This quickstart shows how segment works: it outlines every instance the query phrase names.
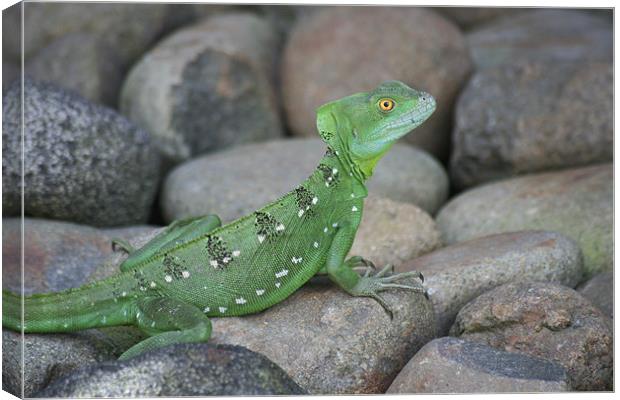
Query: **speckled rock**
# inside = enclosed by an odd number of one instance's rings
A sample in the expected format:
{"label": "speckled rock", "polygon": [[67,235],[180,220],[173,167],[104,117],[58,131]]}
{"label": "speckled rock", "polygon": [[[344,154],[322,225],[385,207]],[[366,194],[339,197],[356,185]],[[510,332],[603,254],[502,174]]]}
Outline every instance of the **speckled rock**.
{"label": "speckled rock", "polygon": [[3,95],[8,89],[11,84],[15,80],[20,79],[21,75],[21,70],[19,66],[15,64],[8,62],[2,62],[2,91]]}
{"label": "speckled rock", "polygon": [[282,71],[282,87],[283,103],[289,125],[295,135],[315,136],[315,109],[324,103],[358,92],[372,89],[383,81],[395,79],[402,81],[414,88],[426,90],[437,99],[438,108],[431,118],[404,139],[441,158],[445,158],[447,154],[452,106],[460,86],[468,76],[471,65],[465,41],[458,28],[448,20],[429,10],[413,7],[330,7],[300,21],[290,35],[283,58]]}
{"label": "speckled rock", "polygon": [[265,20],[251,14],[225,14],[212,17],[176,32],[166,38],[146,54],[132,69],[123,85],[120,104],[122,112],[154,135],[158,147],[170,162],[177,162],[201,153],[246,142],[256,141],[282,136],[282,131],[277,103],[272,85],[277,37],[273,29]]}
{"label": "speckled rock", "polygon": [[609,271],[597,275],[579,287],[578,291],[595,305],[600,308],[603,313],[613,319],[614,293],[613,287],[614,281],[613,272]]}
{"label": "speckled rock", "polygon": [[571,390],[570,380],[564,368],[556,363],[522,354],[501,351],[483,344],[451,337],[443,337],[432,341],[424,346],[409,362],[398,375],[388,390],[388,394],[425,393],[462,393],[535,392],[562,392]]}
{"label": "speckled rock", "polygon": [[576,62],[572,63],[526,62],[507,66],[486,69],[476,74],[469,82],[457,101],[450,170],[452,181],[459,188],[470,187],[488,181],[520,174],[609,162],[613,161],[613,69],[611,63]]}
{"label": "speckled rock", "polygon": [[26,65],[26,75],[35,80],[52,83],[60,87],[74,91],[90,101],[105,104],[113,107],[117,103],[122,77],[121,63],[115,51],[101,39],[90,34],[77,33],[64,36],[51,43],[29,59]]}
{"label": "speckled rock", "polygon": [[[124,66],[128,65],[148,48],[164,28],[169,5],[163,4],[125,4],[113,3],[85,4],[50,2],[32,2],[25,5],[24,28],[25,33],[24,55],[27,60],[54,40],[71,33],[88,33],[103,40],[114,50]],[[3,35],[3,55],[8,60],[20,61],[21,53],[19,42]],[[8,32],[21,32],[21,11],[15,6],[3,20],[3,25]]]}
{"label": "speckled rock", "polygon": [[436,220],[445,244],[450,244],[495,233],[532,229],[557,231],[575,240],[581,248],[584,256],[585,277],[591,276],[595,273],[613,269],[613,236],[612,232],[613,208],[613,181],[611,164],[602,165],[555,172],[530,175],[489,184],[470,190],[454,198],[441,209]]}
{"label": "speckled rock", "polygon": [[386,292],[382,295],[395,312],[392,320],[379,304],[371,298],[351,297],[325,278],[316,278],[283,302],[261,313],[240,318],[220,318],[213,321],[213,342],[218,343],[238,344],[263,354],[283,368],[298,384],[312,394],[336,394],[383,393],[394,377],[420,347],[435,337],[435,323],[431,304],[420,294],[397,290]]}
{"label": "speckled rock", "polygon": [[[250,213],[291,190],[310,175],[325,152],[326,145],[318,138],[272,141],[244,146],[194,159],[179,166],[168,175],[163,186],[161,200],[164,216],[167,221],[208,213],[216,213],[226,222]],[[397,143],[378,164],[372,178],[368,183],[369,192],[402,202],[407,202],[415,204],[430,214],[434,214],[445,201],[448,194],[448,179],[443,167],[430,155],[413,147]]]}
{"label": "speckled rock", "polygon": [[205,344],[184,344],[177,345],[139,356],[124,362],[107,362],[81,369],[68,376],[51,383],[46,389],[36,394],[36,397],[66,397],[70,398],[95,397],[220,396],[263,395],[292,395],[305,393],[284,371],[265,357],[238,346],[213,346]]}
{"label": "speckled rock", "polygon": [[546,9],[539,9],[505,17],[483,25],[467,34],[467,40],[476,69],[511,64],[516,60],[540,61],[545,60],[554,62],[596,60],[601,61],[612,61],[613,53],[613,23],[607,18],[578,10]]}
{"label": "speckled rock", "polygon": [[408,260],[430,252],[440,247],[439,233],[432,218],[428,214],[411,204],[401,203],[377,196],[370,195],[365,202],[363,216],[349,255],[360,255],[380,266],[388,264],[399,265]]}
{"label": "speckled rock", "polygon": [[460,27],[466,30],[471,29],[484,24],[487,24],[491,21],[504,17],[513,17],[520,13],[527,12],[526,8],[492,7],[434,7],[433,10],[445,16],[455,22]]}
{"label": "speckled rock", "polygon": [[583,268],[583,261],[580,249],[575,242],[558,233],[539,231],[523,231],[488,236],[448,246],[426,255],[412,260],[397,268],[398,271],[416,270],[424,274],[425,280],[424,285],[429,295],[435,311],[439,335],[446,335],[459,310],[467,303],[483,293],[497,286],[514,281],[531,280],[559,283],[573,288],[582,280]]}
{"label": "speckled rock", "polygon": [[[25,85],[24,109],[25,121],[25,185],[25,212],[27,216],[59,219],[99,226],[142,223],[147,220],[158,184],[160,158],[148,134],[112,110],[89,102],[77,95],[46,84],[27,81]],[[3,215],[19,215],[21,200],[20,186],[21,178],[21,112],[20,85],[14,85],[4,97],[3,106]]]}
{"label": "speckled rock", "polygon": [[523,353],[551,360],[563,364],[576,390],[611,390],[613,375],[613,337],[611,320],[585,298],[572,289],[554,284],[534,282],[521,282],[501,286],[480,296],[462,309],[457,316],[450,335],[482,342],[507,351]]}

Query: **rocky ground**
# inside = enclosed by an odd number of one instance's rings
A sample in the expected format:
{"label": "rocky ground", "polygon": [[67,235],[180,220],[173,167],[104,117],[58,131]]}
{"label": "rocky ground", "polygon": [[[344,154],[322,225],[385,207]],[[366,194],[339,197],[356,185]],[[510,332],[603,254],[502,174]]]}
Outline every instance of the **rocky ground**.
{"label": "rocky ground", "polygon": [[[21,86],[18,82],[21,46],[9,32],[20,31],[20,10],[14,7],[3,13],[3,288],[28,294],[68,289],[114,274],[125,255],[111,250],[110,239],[120,236],[139,247],[174,220],[214,212],[228,223],[290,190],[310,173],[325,150],[315,133],[314,110],[323,103],[394,78],[431,93],[439,100],[435,116],[393,148],[378,166],[370,185],[362,223],[351,252],[381,264],[394,263],[398,272],[422,271],[428,296],[393,290],[384,296],[396,311],[392,320],[374,300],[350,297],[319,276],[281,303],[264,312],[246,317],[213,319],[213,338],[206,344],[176,345],[121,362],[115,359],[144,335],[132,327],[94,329],[68,334],[20,334],[3,329],[3,389],[26,397],[102,397],[386,393],[548,392],[613,390],[613,123],[612,20],[610,11],[488,8],[351,7],[26,3],[24,109],[24,239],[21,243]],[[22,245],[25,258],[24,282],[20,262]]]}

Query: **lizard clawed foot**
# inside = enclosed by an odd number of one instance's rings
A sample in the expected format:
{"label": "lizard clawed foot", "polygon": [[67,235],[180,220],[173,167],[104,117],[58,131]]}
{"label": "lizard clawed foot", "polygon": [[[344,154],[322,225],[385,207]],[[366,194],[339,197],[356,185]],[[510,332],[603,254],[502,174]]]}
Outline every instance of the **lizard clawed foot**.
{"label": "lizard clawed foot", "polygon": [[355,270],[361,268],[365,269],[365,276],[369,276],[371,272],[375,271],[376,267],[374,263],[360,256],[354,256],[345,261],[345,262],[349,267]]}
{"label": "lizard clawed foot", "polygon": [[117,252],[115,251],[121,250],[129,254],[135,251],[135,248],[127,241],[123,239],[119,238],[112,238],[111,243],[112,251]]}
{"label": "lizard clawed foot", "polygon": [[[380,271],[374,275],[370,276],[368,271],[359,280],[355,286],[351,289],[351,295],[358,296],[370,297],[376,300],[385,310],[389,315],[391,320],[393,317],[393,312],[391,308],[383,298],[377,293],[391,289],[396,289],[409,290],[418,293],[423,293],[428,300],[428,296],[421,283],[424,280],[422,274],[416,271],[412,271],[390,275],[393,271],[393,265],[389,264]],[[410,277],[414,277],[422,281],[411,284],[394,283]]]}

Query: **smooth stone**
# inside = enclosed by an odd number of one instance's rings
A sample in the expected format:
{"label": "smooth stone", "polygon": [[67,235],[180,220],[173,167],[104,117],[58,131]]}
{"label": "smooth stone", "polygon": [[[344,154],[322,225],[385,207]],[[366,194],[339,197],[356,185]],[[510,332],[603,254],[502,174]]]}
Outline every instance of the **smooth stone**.
{"label": "smooth stone", "polygon": [[450,332],[451,335],[484,343],[503,350],[526,354],[554,361],[564,366],[576,390],[611,390],[613,375],[613,341],[612,322],[595,306],[577,292],[561,285],[537,282],[520,282],[504,285],[483,294],[464,307],[458,314]]}
{"label": "smooth stone", "polygon": [[594,276],[593,278],[586,282],[577,289],[580,294],[589,300],[601,310],[607,316],[613,319],[614,297],[614,292],[613,288],[614,282],[613,272],[609,271]]}
{"label": "smooth stone", "polygon": [[435,337],[435,322],[431,304],[423,295],[401,290],[384,291],[382,296],[395,313],[392,320],[381,306],[373,299],[362,297],[352,297],[325,278],[315,278],[284,301],[259,314],[237,317],[213,319],[213,342],[241,345],[266,356],[280,366],[301,386],[311,394],[353,394],[385,392],[393,378],[420,348]]}
{"label": "smooth stone", "polygon": [[29,59],[26,65],[26,75],[34,80],[51,83],[55,85],[75,92],[90,101],[114,107],[117,102],[124,71],[114,49],[109,47],[102,39],[89,34],[75,33],[63,36],[52,42]]}
{"label": "smooth stone", "polygon": [[513,18],[520,13],[527,12],[527,9],[523,8],[495,7],[433,7],[432,10],[448,18],[457,24],[461,28],[467,31],[500,18],[507,17]]}
{"label": "smooth stone", "polygon": [[467,33],[467,41],[476,70],[501,65],[512,65],[516,60],[525,61],[550,61],[558,63],[569,61],[604,61],[611,62],[613,58],[613,22],[608,18],[577,10],[539,9],[508,16],[493,21]]}
{"label": "smooth stone", "polygon": [[2,94],[4,95],[8,89],[15,80],[21,79],[21,68],[16,64],[9,62],[2,62]]}
{"label": "smooth stone", "polygon": [[613,70],[611,62],[607,63],[581,61],[572,63],[542,62],[527,62],[482,70],[473,76],[457,100],[453,136],[453,149],[450,165],[451,182],[458,188],[468,188],[489,181],[528,173],[588,165],[613,161]]}
{"label": "smooth stone", "polygon": [[[45,83],[37,83],[29,80],[24,83],[24,111],[26,139],[24,144],[25,160],[25,170],[24,211],[26,216],[57,219],[97,226],[110,226],[143,223],[148,219],[158,186],[160,158],[147,133],[111,109],[91,103],[77,95]],[[3,212],[5,216],[19,215],[21,208],[21,122],[22,118],[21,85],[16,84],[5,94],[3,102]]]}
{"label": "smooth stone", "polygon": [[422,210],[411,204],[397,202],[371,194],[365,201],[362,219],[349,255],[359,255],[373,262],[380,267],[390,264],[397,266],[408,260],[430,252],[440,247],[439,232],[432,217]]}
{"label": "smooth stone", "polygon": [[416,145],[441,159],[446,159],[448,152],[453,105],[459,90],[471,70],[471,63],[465,39],[457,27],[449,20],[430,10],[416,7],[329,7],[300,20],[293,29],[285,46],[281,70],[283,104],[290,129],[295,136],[315,136],[315,111],[320,105],[355,93],[374,89],[379,84],[388,80],[400,80],[414,88],[431,93],[437,100],[437,109],[432,117],[403,140]]}
{"label": "smooth stone", "polygon": [[61,397],[68,398],[119,397],[200,396],[297,395],[305,393],[282,369],[265,357],[239,346],[215,346],[204,344],[179,344],[141,355],[123,362],[117,361],[106,362],[80,369],[67,376],[53,382],[45,389],[38,393],[34,397]]}
{"label": "smooth stone", "polygon": [[451,244],[491,234],[523,230],[546,230],[559,232],[575,240],[580,246],[584,256],[584,278],[589,277],[599,272],[613,270],[613,234],[612,230],[613,210],[613,173],[611,163],[596,166],[553,172],[529,175],[480,186],[465,192],[454,198],[442,208],[437,216],[436,221],[444,243]]}
{"label": "smooth stone", "polygon": [[[164,29],[170,5],[162,4],[130,4],[108,3],[89,4],[49,2],[33,2],[25,5],[24,22],[25,40],[23,46],[23,52],[26,62],[40,50],[60,37],[73,33],[87,33],[100,38],[115,52],[123,67],[127,67],[154,42]],[[3,56],[8,60],[20,62],[22,53],[21,42],[13,39],[15,35],[3,35]],[[19,6],[11,8],[7,14],[3,13],[3,24],[5,32],[21,32],[21,10]]]}
{"label": "smooth stone", "polygon": [[448,246],[421,257],[412,260],[397,268],[397,271],[420,271],[425,279],[424,285],[433,305],[438,325],[438,335],[447,334],[459,310],[466,304],[480,295],[496,287],[513,281],[530,280],[557,283],[574,288],[582,279],[583,271],[583,258],[579,247],[574,241],[556,232],[534,231],[524,231],[492,235]]}
{"label": "smooth stone", "polygon": [[263,18],[247,13],[217,15],[177,31],[163,39],[134,65],[123,85],[120,103],[122,113],[151,132],[159,150],[163,153],[169,163],[176,163],[202,153],[249,142],[259,141],[283,136],[276,97],[273,86],[276,53],[278,40],[275,31]]}
{"label": "smooth stone", "polygon": [[483,344],[451,337],[442,337],[429,342],[414,356],[397,376],[387,392],[389,394],[424,393],[470,393],[563,392],[571,390],[570,380],[563,367],[556,363],[522,354],[501,351]]}
{"label": "smooth stone", "polygon": [[[326,145],[318,139],[288,139],[241,146],[228,150],[196,158],[177,167],[165,179],[161,196],[164,219],[169,222],[178,219],[211,213],[218,214],[225,223],[252,212],[291,190],[310,175],[318,164],[326,149]],[[425,152],[404,144],[396,144],[378,164],[372,178],[368,182],[369,192],[401,202],[413,203],[430,214],[434,214],[448,197],[448,178],[442,166],[431,156]]]}

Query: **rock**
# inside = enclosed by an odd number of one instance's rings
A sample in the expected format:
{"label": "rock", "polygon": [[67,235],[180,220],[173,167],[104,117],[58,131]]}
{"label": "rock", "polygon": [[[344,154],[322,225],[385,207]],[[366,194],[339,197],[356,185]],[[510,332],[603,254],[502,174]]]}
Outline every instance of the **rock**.
{"label": "rock", "polygon": [[563,367],[556,363],[522,354],[501,351],[479,343],[450,337],[442,337],[427,344],[414,356],[398,375],[386,393],[392,394],[401,393],[483,393],[510,392],[562,392],[571,390],[570,381]]}
{"label": "rock", "polygon": [[599,308],[607,316],[613,319],[613,285],[614,283],[613,272],[609,271],[597,275],[579,287],[578,290],[581,294]]}
{"label": "rock", "polygon": [[398,271],[419,271],[425,276],[424,285],[433,305],[438,325],[438,335],[445,335],[454,321],[454,317],[463,306],[485,292],[500,285],[514,281],[532,280],[556,283],[574,287],[582,280],[583,261],[580,249],[575,242],[558,233],[539,231],[522,231],[488,236],[448,246],[421,257],[412,260],[397,268]]}
{"label": "rock", "polygon": [[94,397],[218,396],[263,395],[285,395],[304,394],[303,390],[280,368],[265,357],[238,346],[213,346],[205,344],[180,344],[144,354],[124,362],[107,362],[81,369],[68,376],[53,382],[44,390],[38,393],[35,397],[66,397],[71,398]]}
{"label": "rock", "polygon": [[432,10],[450,19],[463,29],[468,30],[497,19],[503,17],[508,17],[513,18],[520,13],[526,12],[528,10],[523,8],[493,7],[433,7]]}
{"label": "rock", "polygon": [[[98,226],[110,226],[145,222],[149,216],[159,180],[159,155],[152,145],[149,135],[112,110],[89,102],[74,94],[46,84],[26,81],[24,94],[25,142],[25,198],[24,211],[27,216],[58,219]],[[21,85],[14,85],[4,97],[3,106],[3,211],[5,216],[19,215],[21,204],[21,94]]]}
{"label": "rock", "polygon": [[462,188],[470,187],[488,181],[520,174],[587,165],[613,161],[613,72],[611,63],[556,63],[527,62],[519,64],[486,69],[479,72],[470,80],[457,103],[450,171],[455,186]]}
{"label": "rock", "polygon": [[63,88],[74,91],[94,103],[100,103],[114,107],[119,95],[122,76],[121,62],[112,48],[101,39],[89,34],[77,33],[63,36],[48,45],[28,60],[26,67],[26,75],[35,80],[52,83]]}
{"label": "rock", "polygon": [[574,290],[555,284],[535,282],[521,282],[501,286],[480,296],[468,304],[459,312],[451,329],[451,335],[484,343],[503,350],[527,354],[551,360],[563,365],[577,390],[611,390],[613,375],[613,342],[612,323],[602,312]]}
{"label": "rock", "polygon": [[262,313],[241,317],[213,319],[213,342],[241,345],[266,356],[280,366],[301,386],[311,394],[334,394],[383,393],[396,374],[421,347],[435,336],[435,323],[431,304],[420,294],[395,290],[384,292],[383,296],[395,312],[392,320],[375,300],[361,297],[355,298],[349,295],[324,278],[316,278],[287,299]]}
{"label": "rock", "polygon": [[288,123],[294,134],[300,136],[315,136],[315,109],[325,103],[355,93],[372,89],[383,81],[397,79],[415,88],[427,91],[437,99],[438,107],[433,116],[404,139],[440,158],[445,158],[447,154],[452,106],[461,85],[468,76],[471,66],[465,40],[456,26],[432,11],[413,7],[330,7],[303,20],[294,28],[285,48],[282,69],[282,95]]}
{"label": "rock", "polygon": [[[128,66],[151,45],[164,28],[169,6],[164,4],[124,4],[112,3],[86,4],[64,3],[31,3],[24,6],[24,31],[28,33],[25,37],[24,46],[24,56],[26,61],[36,53],[55,40],[65,35],[78,32],[92,35],[104,41],[115,53],[124,68]],[[3,55],[8,60],[19,62],[22,52],[20,42],[3,36]],[[21,10],[16,6],[3,20],[7,32],[21,32]]]}
{"label": "rock", "polygon": [[179,162],[197,154],[243,143],[282,136],[282,132],[277,103],[272,85],[277,35],[266,21],[250,14],[226,14],[213,17],[174,33],[159,43],[133,67],[123,86],[120,105],[123,113],[153,134],[158,147],[170,162]]}
{"label": "rock", "polygon": [[[326,146],[320,139],[289,139],[242,146],[194,159],[179,166],[167,176],[162,191],[161,200],[165,221],[210,213],[217,213],[225,223],[252,212],[291,190],[310,175],[325,152]],[[372,178],[368,183],[370,193],[377,194],[397,201],[413,203],[433,215],[445,201],[448,194],[448,178],[441,165],[430,155],[411,146],[396,144],[378,164]]]}
{"label": "rock", "polygon": [[467,34],[467,39],[475,67],[479,69],[500,65],[511,65],[515,60],[526,61],[549,61],[557,63],[567,61],[602,61],[611,62],[613,58],[613,23],[607,18],[575,10],[547,9],[539,9],[505,17],[483,25]]}
{"label": "rock", "polygon": [[613,269],[613,238],[612,229],[613,181],[611,164],[602,165],[555,172],[536,174],[506,180],[472,189],[452,199],[439,213],[436,220],[444,243],[449,244],[496,233],[533,229],[557,231],[575,240],[580,246],[584,256],[585,278],[599,272]]}
{"label": "rock", "polygon": [[440,247],[439,233],[432,218],[426,213],[415,206],[410,204],[396,202],[388,199],[372,195],[365,201],[362,220],[349,255],[360,255],[372,261],[378,266],[383,266],[389,263],[399,265],[408,260],[430,252]]}
{"label": "rock", "polygon": [[[95,337],[87,333],[65,334],[29,334],[23,336],[19,333],[3,328],[2,333],[2,361],[4,367],[2,373],[3,389],[18,397],[29,397],[46,386],[50,381],[66,374],[72,370],[82,366],[116,358],[112,349],[105,342],[95,340]],[[22,368],[22,345],[24,361],[25,368]],[[22,392],[22,371],[23,375],[23,395]]]}
{"label": "rock", "polygon": [[2,92],[4,96],[9,87],[11,83],[16,80],[21,79],[21,70],[19,66],[15,64],[8,62],[2,62]]}

